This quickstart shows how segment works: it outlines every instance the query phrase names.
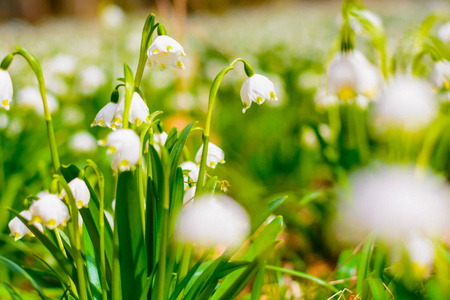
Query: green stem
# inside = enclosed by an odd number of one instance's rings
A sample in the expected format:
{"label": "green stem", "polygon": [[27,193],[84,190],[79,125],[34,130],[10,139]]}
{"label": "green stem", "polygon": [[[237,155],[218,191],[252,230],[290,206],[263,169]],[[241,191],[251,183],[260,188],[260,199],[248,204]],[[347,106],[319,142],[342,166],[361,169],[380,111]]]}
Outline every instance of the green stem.
{"label": "green stem", "polygon": [[[112,274],[113,272],[112,291],[112,300],[121,300],[121,285],[120,271],[119,248],[119,241],[117,223],[116,211],[114,211],[114,218],[113,241],[113,267]],[[115,178],[115,190],[114,188],[115,193],[114,198],[116,198],[117,189],[118,183],[118,174]]]}
{"label": "green stem", "polygon": [[129,112],[131,104],[131,102],[135,87],[134,84],[134,77],[132,72],[130,68],[127,64],[124,64],[125,87],[125,100],[124,107],[123,120],[123,124],[122,128],[124,129],[128,129],[129,127]]}
{"label": "green stem", "polygon": [[25,58],[31,67],[35,74],[39,84],[39,90],[42,98],[44,110],[44,114],[47,125],[47,131],[52,159],[54,171],[55,174],[59,172],[60,167],[60,163],[57,148],[53,127],[51,115],[48,107],[46,95],[46,90],[44,78],[41,66],[35,57],[31,53],[24,49],[18,46],[15,46],[16,52],[10,53],[13,55],[20,55]]}
{"label": "green stem", "polygon": [[225,76],[229,71],[233,70],[236,63],[240,61],[243,62],[244,66],[246,72],[249,77],[253,75],[253,69],[245,60],[241,58],[237,58],[228,66],[218,73],[213,82],[210,91],[209,95],[208,108],[205,125],[205,129],[203,135],[203,150],[201,160],[197,185],[196,192],[195,196],[198,197],[201,193],[203,189],[207,158],[210,133],[212,114],[218,90]]}
{"label": "green stem", "polygon": [[147,50],[149,46],[149,42],[150,42],[154,31],[158,26],[154,24],[155,20],[155,14],[150,14],[147,18],[143,28],[142,33],[140,51],[139,59],[135,77],[135,88],[139,88],[145,67],[148,56],[147,55]]}
{"label": "green stem", "polygon": [[55,228],[54,231],[57,239],[58,245],[61,251],[66,258],[67,258],[67,254],[66,252],[60,236],[59,232],[57,228]]}
{"label": "green stem", "polygon": [[81,250],[81,244],[80,231],[78,211],[75,200],[73,196],[72,192],[67,183],[65,179],[60,175],[55,174],[54,177],[57,178],[60,183],[65,191],[69,199],[73,229],[74,240],[74,244],[72,248],[77,271],[80,300],[88,300],[86,281],[84,269],[84,263]]}

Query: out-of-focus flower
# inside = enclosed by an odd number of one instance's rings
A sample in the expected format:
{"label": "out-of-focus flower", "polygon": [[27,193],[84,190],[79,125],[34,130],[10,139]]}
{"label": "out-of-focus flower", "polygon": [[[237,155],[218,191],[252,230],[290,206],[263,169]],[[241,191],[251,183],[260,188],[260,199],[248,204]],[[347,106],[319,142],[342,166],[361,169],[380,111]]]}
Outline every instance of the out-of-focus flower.
{"label": "out-of-focus flower", "polygon": [[250,227],[249,218],[247,213],[236,201],[225,195],[216,195],[213,197],[210,195],[205,195],[195,201],[184,210],[182,212],[178,221],[175,233],[176,238],[181,242],[189,242],[207,248],[212,248],[219,245],[224,246],[236,247],[240,245],[249,233]]}
{"label": "out-of-focus flower", "polygon": [[444,42],[450,42],[450,22],[447,22],[438,29],[438,37]]}
{"label": "out-of-focus flower", "polygon": [[13,91],[13,87],[11,78],[9,72],[5,70],[1,69],[0,70],[0,96],[1,106],[7,110],[11,109],[10,108],[10,102],[12,101]]}
{"label": "out-of-focus flower", "polygon": [[65,76],[70,76],[74,74],[77,64],[77,58],[71,55],[65,54],[60,54],[56,56],[49,62],[48,70],[53,74]]}
{"label": "out-of-focus flower", "polygon": [[184,175],[184,185],[185,189],[187,189],[189,185],[189,183],[195,183],[198,181],[199,171],[199,167],[200,166],[195,163],[190,161],[188,161],[181,163],[180,166],[183,171]]}
{"label": "out-of-focus flower", "polygon": [[97,144],[95,138],[88,132],[78,132],[70,138],[69,142],[69,146],[72,151],[79,153],[90,153],[94,152],[97,148]]}
{"label": "out-of-focus flower", "polygon": [[[15,241],[21,239],[24,235],[29,234],[30,236],[34,236],[34,235],[22,221],[17,217],[14,217],[9,223],[9,228],[11,232],[11,234],[10,235],[15,237]],[[29,221],[31,221],[32,217],[32,213],[29,211],[22,211],[19,215]],[[37,222],[33,222],[32,224],[39,230],[42,232],[43,228],[41,224]]]}
{"label": "out-of-focus flower", "polygon": [[6,128],[7,128],[9,122],[9,118],[8,118],[7,114],[2,112],[1,114],[0,112],[0,130],[2,130]]}
{"label": "out-of-focus flower", "polygon": [[375,104],[374,111],[374,115],[375,123],[377,128],[385,129],[386,127],[393,126],[404,130],[413,132],[427,126],[434,119],[438,112],[437,102],[430,84],[422,80],[411,77],[403,76],[397,76],[383,94],[381,94]]}
{"label": "out-of-focus flower", "polygon": [[[44,110],[42,98],[40,92],[38,88],[29,86],[24,88],[20,90],[17,95],[17,105],[22,108],[32,109],[38,114],[44,116]],[[47,93],[46,95],[48,108],[51,114],[59,109],[58,101],[51,94]]]}
{"label": "out-of-focus flower", "polygon": [[267,77],[258,74],[254,74],[253,76],[247,78],[244,82],[241,88],[240,93],[241,99],[244,105],[242,112],[245,113],[247,109],[251,106],[252,102],[256,102],[258,104],[262,104],[266,100],[272,100],[279,101],[275,93],[275,89],[273,84]]}
{"label": "out-of-focus flower", "polygon": [[[362,9],[358,11],[358,12],[361,16],[368,20],[375,28],[382,28],[383,26],[382,20],[380,16],[369,10],[363,9]],[[351,20],[350,25],[356,33],[361,35],[365,35],[366,33],[363,26],[359,20],[353,17]]]}
{"label": "out-of-focus flower", "polygon": [[67,222],[70,218],[69,212],[67,207],[57,196],[52,194],[48,194],[41,197],[36,201],[31,204],[30,210],[32,214],[32,221],[38,222],[42,224],[46,227],[52,230],[60,226],[66,226]]}
{"label": "out-of-focus flower", "polygon": [[91,127],[96,126],[107,127],[111,128],[113,124],[112,124],[115,112],[118,105],[119,104],[112,102],[110,102],[102,108],[96,116],[92,124],[91,123]]}
{"label": "out-of-focus flower", "polygon": [[61,116],[65,124],[74,125],[75,125],[79,124],[83,122],[85,117],[84,112],[84,111],[77,106],[67,106],[63,108],[61,112]]}
{"label": "out-of-focus flower", "polygon": [[161,71],[165,70],[169,66],[180,69],[184,69],[185,67],[182,61],[185,55],[184,49],[177,41],[170,37],[165,35],[157,37],[153,42],[147,51],[148,57],[147,66],[160,66]]}
{"label": "out-of-focus flower", "polygon": [[108,29],[115,29],[119,27],[123,22],[125,18],[125,14],[121,7],[117,5],[113,4],[109,4],[105,6],[104,6],[100,14],[100,21],[103,26]]}
{"label": "out-of-focus flower", "polygon": [[415,174],[414,169],[403,166],[394,165],[392,166],[379,166],[375,168],[367,168],[352,173],[349,179],[349,186],[348,193],[342,193],[340,210],[342,219],[349,230],[350,238],[357,240],[372,232],[376,233],[379,237],[390,243],[395,243],[399,242],[406,243],[411,233],[419,233],[425,237],[434,238],[442,236],[449,230],[450,222],[448,215],[450,208],[450,187],[443,179],[430,173],[420,177]]}
{"label": "out-of-focus flower", "polygon": [[106,141],[100,141],[100,144],[103,145],[108,146],[107,154],[113,154],[115,155],[112,161],[111,166],[114,172],[116,172],[130,170],[132,166],[138,163],[138,162],[141,157],[141,144],[139,136],[131,129],[119,129],[107,135]]}
{"label": "out-of-focus flower", "polygon": [[[225,163],[223,150],[211,142],[209,142],[208,146],[207,161],[206,165],[214,169],[218,163]],[[203,150],[203,144],[198,151],[196,155],[196,156],[195,160],[197,164],[200,164]]]}
{"label": "out-of-focus flower", "polygon": [[81,92],[85,94],[90,94],[96,91],[106,82],[106,78],[104,72],[98,67],[94,65],[92,65],[83,69],[80,73],[79,84]]}
{"label": "out-of-focus flower", "polygon": [[324,89],[319,89],[316,94],[315,97],[315,103],[318,108],[322,109],[326,109],[330,107],[335,106],[339,104],[339,98],[335,95],[330,93],[330,94]]}
{"label": "out-of-focus flower", "polygon": [[450,89],[450,62],[446,60],[442,60],[435,63],[432,70],[430,78],[431,82],[436,89],[442,89],[440,88]]}
{"label": "out-of-focus flower", "polygon": [[378,69],[368,61],[366,57],[359,51],[354,50],[347,53],[339,52],[331,62],[328,69],[328,93],[336,94],[339,98],[345,101],[355,98],[359,94],[371,99],[375,97],[378,93],[380,85],[380,73]]}
{"label": "out-of-focus flower", "polygon": [[405,245],[408,252],[409,258],[415,267],[416,272],[419,277],[423,277],[427,275],[431,269],[435,258],[436,253],[434,244],[429,238],[422,236],[416,233],[411,233],[409,238]]}
{"label": "out-of-focus flower", "polygon": [[[83,207],[88,207],[88,206],[90,199],[90,192],[84,180],[82,180],[78,178],[75,178],[69,182],[68,185],[71,191],[78,209],[80,209]],[[63,189],[60,194],[60,199],[66,198],[66,191]]]}
{"label": "out-of-focus flower", "polygon": [[[149,110],[147,106],[142,98],[139,94],[135,92],[132,97],[130,105],[129,114],[129,122],[138,126],[139,126],[143,123],[150,123]],[[120,128],[122,127],[124,108],[125,110],[125,97],[123,97],[119,102],[113,117],[114,121],[112,125],[113,128]]]}

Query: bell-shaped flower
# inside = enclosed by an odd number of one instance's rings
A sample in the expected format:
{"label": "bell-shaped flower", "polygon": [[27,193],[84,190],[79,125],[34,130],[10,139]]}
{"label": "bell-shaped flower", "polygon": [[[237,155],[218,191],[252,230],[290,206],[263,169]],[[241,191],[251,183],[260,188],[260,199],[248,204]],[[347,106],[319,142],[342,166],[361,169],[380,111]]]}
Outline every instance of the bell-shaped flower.
{"label": "bell-shaped flower", "polygon": [[[15,217],[10,221],[8,225],[11,232],[11,234],[10,235],[15,237],[15,241],[21,239],[24,235],[28,234],[31,236],[35,236],[22,221],[17,217]],[[32,213],[29,211],[22,211],[19,215],[29,221],[31,221],[32,217]],[[37,222],[32,222],[32,223],[36,228],[42,232],[43,228],[41,224]]]}
{"label": "bell-shaped flower", "polygon": [[398,75],[380,96],[375,103],[373,114],[375,122],[376,128],[383,130],[388,126],[392,126],[406,131],[413,132],[422,129],[432,122],[438,113],[438,107],[432,87],[428,82],[408,76],[400,76]]}
{"label": "bell-shaped flower", "polygon": [[110,102],[106,105],[99,111],[90,127],[96,126],[107,127],[111,128],[112,126],[114,115],[118,104],[113,102]]}
{"label": "bell-shaped flower", "polygon": [[201,247],[208,248],[212,248],[216,246],[231,247],[238,247],[242,243],[249,233],[250,227],[249,216],[243,207],[228,196],[221,194],[213,196],[209,195],[204,195],[187,207],[181,212],[175,232],[175,236],[178,241],[185,243],[193,243]]}
{"label": "bell-shaped flower", "polygon": [[432,70],[430,77],[431,83],[432,83],[434,88],[438,90],[443,88],[447,90],[450,89],[450,62],[446,60],[442,60],[435,63]]}
{"label": "bell-shaped flower", "polygon": [[187,189],[184,194],[183,199],[183,205],[186,207],[192,204],[193,202],[196,191],[196,186],[194,186],[192,187]]}
{"label": "bell-shaped flower", "polygon": [[241,99],[244,105],[242,112],[245,113],[247,109],[251,106],[252,102],[256,102],[258,104],[262,104],[266,100],[272,100],[279,101],[275,93],[275,89],[273,84],[267,77],[258,74],[254,74],[253,76],[247,78],[244,82],[241,88],[240,93]]}
{"label": "bell-shaped flower", "polygon": [[[218,163],[225,163],[224,156],[224,151],[217,146],[211,142],[209,142],[208,146],[207,161],[206,165],[212,168],[215,168]],[[200,164],[203,150],[203,144],[198,151],[196,155],[196,156],[195,160],[197,164]]]}
{"label": "bell-shaped flower", "polygon": [[5,70],[1,69],[0,70],[0,97],[1,105],[4,109],[9,110],[10,108],[10,102],[12,101],[13,91],[13,87],[11,78],[9,72]]}
{"label": "bell-shaped flower", "polygon": [[[139,94],[135,92],[132,97],[130,105],[129,114],[129,122],[139,127],[142,123],[150,123],[149,109],[142,98]],[[123,117],[125,106],[125,98],[123,96],[119,102],[113,117],[114,121],[114,124],[112,124],[112,128],[122,128]]]}
{"label": "bell-shaped flower", "polygon": [[[89,203],[90,199],[90,192],[84,180],[82,180],[78,178],[75,178],[69,182],[68,185],[71,191],[78,209],[80,209],[83,207],[87,207]],[[63,188],[59,196],[62,199],[66,197],[66,192]]]}
{"label": "bell-shaped flower", "polygon": [[120,129],[111,133],[107,136],[106,141],[100,141],[100,144],[103,145],[108,146],[107,154],[113,154],[115,155],[112,161],[111,166],[114,172],[125,171],[130,170],[132,166],[138,163],[141,157],[141,144],[139,136],[131,129]]}
{"label": "bell-shaped flower", "polygon": [[30,210],[32,214],[32,220],[40,223],[44,226],[52,230],[60,226],[66,226],[67,222],[70,218],[69,211],[67,207],[56,195],[52,194],[48,194],[43,196],[36,201],[31,204]]}
{"label": "bell-shaped flower", "polygon": [[154,144],[153,144],[155,149],[159,154],[161,149],[160,147],[165,145],[166,141],[167,141],[168,135],[166,132],[162,132],[160,133],[154,133],[153,136]]}
{"label": "bell-shaped flower", "polygon": [[156,38],[151,45],[147,51],[148,57],[147,66],[159,66],[161,71],[162,71],[171,66],[180,69],[184,69],[185,67],[182,61],[185,55],[184,48],[176,41],[172,38],[166,35],[161,35]]}
{"label": "bell-shaped flower", "polygon": [[184,186],[186,190],[190,184],[194,184],[198,181],[199,171],[199,165],[193,162],[189,161],[180,164],[181,169],[183,170],[184,178]]}

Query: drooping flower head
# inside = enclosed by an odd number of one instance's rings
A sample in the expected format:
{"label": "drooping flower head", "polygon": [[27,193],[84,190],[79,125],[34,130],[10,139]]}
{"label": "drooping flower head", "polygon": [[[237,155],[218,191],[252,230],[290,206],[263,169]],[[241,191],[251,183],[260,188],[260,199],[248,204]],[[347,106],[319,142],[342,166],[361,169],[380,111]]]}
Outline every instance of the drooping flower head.
{"label": "drooping flower head", "polygon": [[258,104],[262,104],[266,100],[270,100],[279,101],[275,93],[275,89],[273,84],[267,77],[258,74],[254,74],[253,76],[247,78],[244,82],[241,88],[240,93],[241,99],[244,105],[242,112],[245,113],[247,109],[251,107],[252,101]]}
{"label": "drooping flower head", "polygon": [[[78,178],[75,178],[69,182],[68,185],[71,191],[78,209],[80,209],[83,207],[87,207],[89,203],[90,199],[90,192],[84,180],[82,180]],[[66,191],[63,189],[60,194],[60,198],[63,199],[66,197]]]}
{"label": "drooping flower head", "polygon": [[5,70],[1,69],[0,70],[0,101],[1,107],[2,107],[7,110],[11,109],[10,108],[10,102],[12,101],[13,91],[13,87],[11,78],[9,72]]}
{"label": "drooping flower head", "polygon": [[141,144],[139,136],[131,129],[119,129],[107,135],[106,141],[101,141],[100,144],[103,145],[108,146],[107,154],[113,154],[115,155],[112,161],[111,166],[115,173],[116,172],[130,170],[132,166],[138,163],[138,162],[141,157]]}
{"label": "drooping flower head", "polygon": [[154,147],[157,152],[160,153],[161,149],[160,146],[164,146],[167,140],[168,136],[168,134],[164,131],[160,133],[154,133],[153,137],[154,143]]}
{"label": "drooping flower head", "polygon": [[184,49],[177,41],[170,37],[166,35],[161,35],[156,38],[153,42],[149,48],[147,52],[148,57],[147,66],[159,66],[161,71],[162,71],[171,66],[180,69],[184,69],[183,59],[185,55]]}
{"label": "drooping flower head", "polygon": [[90,127],[96,126],[107,127],[111,128],[113,124],[113,120],[116,109],[118,105],[119,104],[112,102],[110,102],[107,104],[99,111]]}
{"label": "drooping flower head", "polygon": [[[11,232],[10,235],[15,237],[15,241],[21,239],[24,235],[28,234],[31,236],[35,236],[22,221],[17,217],[15,217],[10,221],[8,225]],[[31,221],[32,217],[32,213],[29,211],[22,211],[19,215],[29,221]],[[42,232],[43,228],[41,224],[37,222],[33,222],[32,224],[39,230]]]}
{"label": "drooping flower head", "polygon": [[216,195],[213,197],[210,195],[205,195],[186,207],[180,215],[175,233],[175,237],[181,242],[189,242],[207,248],[212,248],[218,245],[236,247],[240,245],[249,233],[250,228],[249,217],[247,213],[236,201],[225,195]]}
{"label": "drooping flower head", "polygon": [[183,171],[184,175],[184,185],[185,189],[187,189],[190,183],[195,183],[198,181],[199,171],[199,167],[200,166],[195,163],[190,161],[187,161],[182,163],[181,162],[180,166]]}
{"label": "drooping flower head", "polygon": [[46,194],[41,197],[36,201],[31,204],[30,210],[32,214],[32,221],[40,222],[44,226],[52,230],[60,226],[66,226],[67,222],[70,218],[70,215],[67,207],[56,195],[52,194]]}
{"label": "drooping flower head", "polygon": [[[129,112],[129,122],[138,126],[144,123],[149,123],[150,121],[149,113],[149,109],[140,95],[136,92],[134,92],[131,100]],[[112,124],[112,128],[122,128],[123,117],[125,106],[125,97],[122,97],[117,106],[114,115],[113,120],[114,118],[114,124]]]}
{"label": "drooping flower head", "polygon": [[[216,145],[211,142],[210,141],[208,145],[207,162],[207,166],[208,166],[214,169],[217,165],[219,163],[225,163],[223,150]],[[197,164],[200,164],[203,150],[203,144],[198,151],[196,155],[196,156],[195,160]],[[197,176],[198,178],[198,173]]]}
{"label": "drooping flower head", "polygon": [[392,126],[409,132],[413,132],[428,126],[438,113],[438,106],[431,85],[425,81],[408,76],[402,76],[398,75],[388,87],[384,93],[380,95],[375,104],[373,115],[377,129],[384,129],[389,126]]}

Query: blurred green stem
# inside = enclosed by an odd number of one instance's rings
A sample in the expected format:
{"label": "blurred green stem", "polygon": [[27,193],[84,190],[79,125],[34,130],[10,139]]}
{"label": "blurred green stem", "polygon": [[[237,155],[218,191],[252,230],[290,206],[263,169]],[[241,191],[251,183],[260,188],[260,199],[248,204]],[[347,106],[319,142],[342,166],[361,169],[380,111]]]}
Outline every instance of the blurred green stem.
{"label": "blurred green stem", "polygon": [[47,131],[52,159],[54,171],[55,174],[59,172],[60,164],[56,143],[51,115],[48,107],[46,95],[46,90],[44,78],[41,66],[35,57],[31,53],[24,49],[16,45],[15,47],[16,52],[11,53],[11,55],[20,55],[26,59],[35,74],[39,84],[39,90],[42,98],[44,110],[44,114],[47,125]]}
{"label": "blurred green stem", "polygon": [[205,129],[203,135],[203,147],[198,179],[195,196],[198,197],[202,192],[204,183],[204,179],[206,170],[206,165],[208,152],[208,148],[210,136],[210,130],[211,126],[212,114],[218,90],[226,74],[230,71],[234,69],[236,63],[240,61],[243,62],[244,66],[246,72],[249,77],[253,75],[253,70],[250,64],[241,58],[237,58],[228,66],[218,73],[213,82],[210,90],[207,115],[205,125]]}

